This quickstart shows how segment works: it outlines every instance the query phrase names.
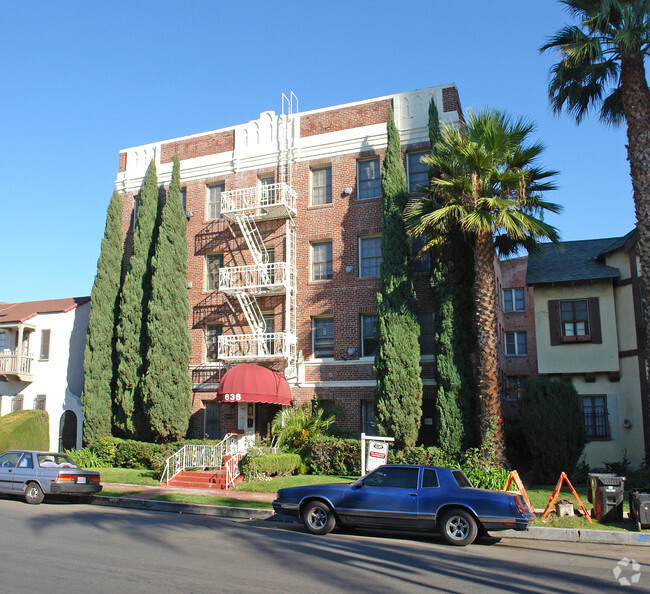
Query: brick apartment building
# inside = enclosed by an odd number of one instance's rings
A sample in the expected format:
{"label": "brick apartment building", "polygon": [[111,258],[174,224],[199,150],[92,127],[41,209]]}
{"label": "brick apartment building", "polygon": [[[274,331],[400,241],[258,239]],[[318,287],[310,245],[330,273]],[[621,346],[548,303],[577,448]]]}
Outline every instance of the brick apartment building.
{"label": "brick apartment building", "polygon": [[[138,197],[149,161],[155,159],[161,185],[169,185],[174,152],[180,156],[183,193],[188,222],[190,325],[192,340],[193,413],[190,430],[193,436],[218,438],[233,430],[267,435],[269,423],[282,404],[300,403],[313,398],[336,402],[339,425],[355,432],[372,431],[375,378],[373,367],[376,338],[376,296],[379,286],[381,218],[380,172],[385,150],[387,110],[392,105],[401,139],[411,193],[427,180],[427,169],[419,161],[428,148],[428,105],[433,98],[443,123],[457,124],[462,116],[455,85],[439,86],[300,113],[294,95],[283,97],[283,114],[266,111],[257,119],[227,128],[121,150],[116,186],[123,196],[123,229],[127,248],[130,243]],[[415,281],[420,317],[424,392],[422,439],[426,444],[433,421],[432,311],[427,258],[416,261]],[[259,373],[259,366],[279,373]]]}

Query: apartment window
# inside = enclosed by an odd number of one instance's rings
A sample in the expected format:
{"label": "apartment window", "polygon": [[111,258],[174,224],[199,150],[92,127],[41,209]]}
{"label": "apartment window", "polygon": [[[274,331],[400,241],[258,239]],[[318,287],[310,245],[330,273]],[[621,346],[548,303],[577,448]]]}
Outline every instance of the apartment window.
{"label": "apartment window", "polygon": [[360,253],[360,264],[359,268],[361,277],[371,277],[380,275],[380,266],[382,258],[381,249],[381,236],[374,236],[372,237],[363,237],[359,239]]}
{"label": "apartment window", "polygon": [[560,301],[560,309],[561,329],[563,337],[586,337],[589,333],[589,326],[588,303],[586,299],[579,299],[581,300]]}
{"label": "apartment window", "polygon": [[523,384],[524,378],[517,376],[509,376],[506,380],[506,387],[505,400],[510,401],[518,401],[522,398],[523,394]]}
{"label": "apartment window", "polygon": [[273,204],[275,201],[275,180],[274,176],[259,177],[259,181],[261,188],[261,205],[263,206]]}
{"label": "apartment window", "polygon": [[50,329],[45,329],[41,331],[41,338],[40,355],[39,359],[43,361],[49,360],[50,342]]}
{"label": "apartment window", "polygon": [[140,200],[140,196],[139,195],[134,197],[134,201],[133,220],[133,229],[135,232],[137,215],[139,208]]}
{"label": "apartment window", "polygon": [[362,432],[368,435],[377,435],[378,430],[377,423],[376,406],[374,400],[362,400],[361,403]]}
{"label": "apartment window", "polygon": [[312,280],[316,281],[323,280],[328,280],[332,279],[333,272],[332,257],[332,243],[330,242],[312,243]]}
{"label": "apartment window", "polygon": [[219,271],[223,264],[223,254],[207,254],[206,259],[205,282],[206,290],[210,291],[217,290],[219,286]]}
{"label": "apartment window", "polygon": [[221,218],[221,194],[225,188],[225,184],[216,184],[208,186],[207,191],[207,200],[208,202],[207,206],[208,220],[213,220]]}
{"label": "apartment window", "polygon": [[423,187],[427,186],[429,181],[428,177],[430,168],[421,161],[422,157],[426,156],[427,152],[423,151],[421,152],[415,152],[407,153],[406,158],[407,166],[408,192],[411,193],[419,192],[423,191]]}
{"label": "apartment window", "polygon": [[312,204],[315,205],[330,204],[332,201],[332,188],[331,183],[332,171],[331,167],[321,168],[311,170],[312,188]]}
{"label": "apartment window", "polygon": [[413,263],[413,272],[431,272],[431,255],[429,251],[422,251],[427,241],[427,236],[421,236],[419,237],[415,237],[411,239],[411,244]]}
{"label": "apartment window", "polygon": [[527,354],[527,347],[526,332],[505,332],[505,354],[509,356],[519,356]]}
{"label": "apartment window", "polygon": [[181,199],[182,203],[183,211],[187,211],[187,189],[182,187],[181,192]]}
{"label": "apartment window", "polygon": [[37,395],[34,400],[34,404],[33,406],[34,410],[46,410],[46,395]]}
{"label": "apartment window", "polygon": [[221,412],[222,410],[221,403],[214,401],[206,401],[205,403],[204,431],[206,439],[221,439]]}
{"label": "apartment window", "polygon": [[218,362],[218,338],[222,333],[222,324],[207,324],[205,330],[205,337],[206,353],[205,358],[206,362]]}
{"label": "apartment window", "polygon": [[330,358],[334,356],[333,316],[324,317],[312,318],[313,352],[314,358]]}
{"label": "apartment window", "polygon": [[433,355],[435,346],[435,316],[434,312],[418,313],[418,321],[420,328],[420,334],[419,338],[420,350],[420,355]]}
{"label": "apartment window", "polygon": [[0,332],[0,350],[4,350],[6,347],[6,333],[4,332]]}
{"label": "apartment window", "polygon": [[503,290],[503,311],[506,312],[525,311],[525,297],[523,288],[512,288]]}
{"label": "apartment window", "polygon": [[15,411],[23,410],[23,395],[17,395],[13,397],[12,402],[12,412],[17,412]]}
{"label": "apartment window", "polygon": [[265,324],[265,328],[264,333],[268,335],[265,342],[266,354],[273,354],[276,352],[275,345],[275,337],[273,336],[275,332],[275,319],[274,314],[264,314],[263,317]]}
{"label": "apartment window", "polygon": [[380,165],[379,158],[375,158],[358,162],[358,198],[363,199],[372,198],[381,196]]}
{"label": "apartment window", "polygon": [[581,402],[585,427],[588,438],[596,440],[605,440],[610,439],[610,432],[607,403],[607,399],[606,395],[592,395],[588,396],[581,396]]}
{"label": "apartment window", "polygon": [[362,357],[374,356],[378,344],[377,335],[378,318],[376,314],[368,315],[366,314],[361,316]]}

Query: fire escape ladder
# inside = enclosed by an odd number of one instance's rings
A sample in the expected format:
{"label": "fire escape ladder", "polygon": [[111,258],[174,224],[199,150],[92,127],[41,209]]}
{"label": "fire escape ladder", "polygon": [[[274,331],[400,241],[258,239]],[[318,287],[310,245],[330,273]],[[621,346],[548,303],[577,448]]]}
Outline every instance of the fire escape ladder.
{"label": "fire escape ladder", "polygon": [[239,291],[236,295],[248,323],[255,335],[262,335],[266,328],[266,324],[263,315],[255,297],[245,291]]}

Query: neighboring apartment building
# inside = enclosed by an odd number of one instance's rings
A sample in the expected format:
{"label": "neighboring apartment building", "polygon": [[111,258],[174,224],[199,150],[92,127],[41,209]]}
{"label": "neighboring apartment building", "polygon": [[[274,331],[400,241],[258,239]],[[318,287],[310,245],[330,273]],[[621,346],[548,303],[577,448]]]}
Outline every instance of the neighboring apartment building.
{"label": "neighboring apartment building", "polygon": [[512,410],[521,395],[521,377],[534,374],[571,380],[580,396],[585,423],[590,441],[585,450],[586,462],[593,467],[602,467],[603,462],[621,461],[625,456],[637,467],[650,445],[650,423],[647,386],[644,370],[644,336],[636,251],[637,233],[632,232],[622,238],[616,238],[563,242],[562,252],[550,244],[542,245],[539,255],[500,262],[501,285],[500,292],[505,380],[504,411]]}
{"label": "neighboring apartment building", "polygon": [[[245,362],[277,370],[288,381],[293,404],[315,398],[335,402],[339,412],[338,424],[354,432],[373,431],[375,376],[373,369],[377,327],[376,299],[381,258],[381,198],[380,173],[386,145],[386,122],[390,105],[393,109],[403,148],[410,192],[427,182],[427,168],[419,160],[428,150],[428,105],[434,99],[443,124],[456,124],[463,118],[455,85],[445,85],[299,113],[293,94],[283,102],[283,115],[264,111],[257,120],[214,131],[121,150],[116,187],[123,194],[123,227],[127,254],[140,190],[149,161],[155,159],[161,185],[169,184],[174,152],[179,153],[184,200],[188,221],[190,324],[193,346],[191,365],[194,388],[191,434],[218,438],[233,430],[267,435],[270,422],[284,401],[276,393],[264,396],[243,388],[244,374],[231,380],[227,394],[218,389],[223,372]],[[433,423],[433,320],[427,258],[417,260],[415,278],[420,318],[424,393],[422,441],[426,442]]]}
{"label": "neighboring apartment building", "polygon": [[53,451],[81,447],[83,414],[80,399],[83,386],[83,361],[90,306],[90,297],[83,297],[18,303],[0,304],[0,416],[22,409],[39,409],[47,411],[49,418],[49,448]]}

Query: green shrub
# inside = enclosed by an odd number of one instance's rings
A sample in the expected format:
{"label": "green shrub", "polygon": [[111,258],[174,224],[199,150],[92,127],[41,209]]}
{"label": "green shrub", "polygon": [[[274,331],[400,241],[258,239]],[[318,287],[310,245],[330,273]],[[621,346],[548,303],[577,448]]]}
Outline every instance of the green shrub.
{"label": "green shrub", "polygon": [[287,448],[291,451],[301,452],[309,447],[311,441],[318,438],[326,433],[328,428],[335,420],[334,415],[325,416],[325,410],[319,406],[318,400],[306,402],[296,409],[286,408],[278,412],[275,416],[272,423],[272,432],[278,436],[278,445]]}
{"label": "green shrub", "polygon": [[12,449],[22,449],[49,450],[49,417],[47,412],[40,410],[20,410],[5,415],[0,418],[0,453]]}
{"label": "green shrub", "polygon": [[246,476],[248,480],[258,480],[261,478],[270,478],[276,476],[286,476],[292,474],[300,466],[302,461],[300,455],[291,453],[264,453],[260,454],[254,450],[243,457],[239,464],[240,471]]}
{"label": "green shrub", "polygon": [[579,397],[573,385],[566,381],[535,377],[529,377],[525,384],[525,396],[522,402],[522,420],[527,442],[532,455],[532,463],[536,482],[554,484],[563,471],[572,476],[585,446],[587,439]]}
{"label": "green shrub", "polygon": [[66,450],[65,452],[72,460],[75,464],[81,468],[106,468],[111,466],[108,463],[99,458],[97,454],[88,448],[87,447],[77,450]]}
{"label": "green shrub", "polygon": [[361,474],[361,449],[359,439],[346,439],[330,436],[321,436],[310,443],[310,454],[308,464],[310,471],[317,474],[350,476]]}

